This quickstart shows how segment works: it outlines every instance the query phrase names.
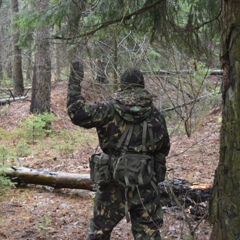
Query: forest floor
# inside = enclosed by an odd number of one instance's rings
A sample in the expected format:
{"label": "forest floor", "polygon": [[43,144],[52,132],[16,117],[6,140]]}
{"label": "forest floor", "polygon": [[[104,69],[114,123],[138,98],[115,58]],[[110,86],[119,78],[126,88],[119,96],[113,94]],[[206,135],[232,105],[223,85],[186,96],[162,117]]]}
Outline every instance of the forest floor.
{"label": "forest floor", "polygon": [[[24,239],[34,240],[41,239],[71,240],[75,239],[84,240],[87,232],[89,221],[92,216],[94,193],[88,190],[72,189],[55,189],[51,187],[30,184],[13,188],[4,196],[0,196],[0,239],[7,239],[11,240]],[[184,134],[171,135],[171,150],[167,162],[168,175],[169,179],[176,178],[186,179],[194,184],[212,184],[215,170],[218,164],[219,156],[219,139],[221,112],[220,107],[209,112],[201,121],[196,131],[189,137]],[[21,158],[24,166],[37,169],[44,169],[74,173],[89,173],[88,158],[93,152],[97,145],[97,138],[94,131],[79,129],[70,122],[66,112],[66,91],[67,87],[66,82],[58,82],[53,86],[51,99],[52,111],[59,118],[55,123],[56,131],[67,130],[81,131],[85,140],[89,139],[84,145],[82,139],[79,149],[75,150],[71,155],[67,156],[63,154],[63,150],[56,151],[56,148],[51,147],[50,139],[46,138],[41,141],[41,151],[35,152],[33,151],[26,156]],[[211,225],[209,224],[207,216],[201,220],[194,218],[189,212],[189,207],[184,210],[185,214],[181,211],[174,208],[164,207],[164,225],[160,228],[162,239],[168,240],[172,239],[183,240],[205,240],[209,239],[211,232]],[[29,116],[30,102],[28,98],[27,100],[14,102],[6,106],[0,106],[0,129],[7,130],[10,134],[13,129],[17,128],[19,123],[24,121]],[[124,218],[113,230],[111,240],[132,240],[131,225]],[[9,141],[0,137],[0,145],[15,146],[18,139]],[[8,159],[7,165],[18,165],[17,159]],[[194,228],[194,238],[191,238],[190,232]],[[33,145],[32,148],[37,147]],[[167,125],[170,126],[171,122]]]}

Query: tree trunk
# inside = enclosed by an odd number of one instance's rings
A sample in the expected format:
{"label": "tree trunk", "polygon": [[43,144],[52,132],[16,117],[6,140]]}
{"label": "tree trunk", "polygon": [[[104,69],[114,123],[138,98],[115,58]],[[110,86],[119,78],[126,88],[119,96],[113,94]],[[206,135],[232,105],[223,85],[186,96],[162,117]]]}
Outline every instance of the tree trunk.
{"label": "tree trunk", "polygon": [[[35,36],[36,45],[35,66],[35,75],[33,79],[32,96],[30,110],[31,113],[37,113],[39,114],[50,111],[50,106],[51,84],[51,71],[50,44],[48,39],[50,38],[48,26],[43,26],[45,27],[37,28]],[[48,6],[48,0],[37,0],[36,7],[37,5],[37,11],[43,11],[47,10]]]}
{"label": "tree trunk", "polygon": [[[60,51],[62,46],[60,40],[56,39],[55,42],[55,57],[54,55],[55,61],[55,80],[58,81],[60,80],[61,70],[61,64],[60,57],[61,59]],[[57,31],[58,33],[59,28],[56,24],[54,27],[56,33]]]}
{"label": "tree trunk", "polygon": [[240,184],[240,150],[240,81],[240,13],[240,0],[224,0],[223,2],[222,23],[222,28],[221,51],[223,71],[223,86],[222,90],[223,100],[223,105],[220,150],[220,160],[215,175],[213,191],[213,196],[210,203],[210,219],[213,225],[211,240],[240,240]]}
{"label": "tree trunk", "polygon": [[9,51],[7,54],[6,60],[7,58],[6,64],[6,68],[5,66],[7,78],[11,78],[13,77],[13,73],[12,69],[13,71],[12,62],[12,57]]}
{"label": "tree trunk", "polygon": [[33,68],[32,64],[33,66],[32,61],[32,52],[31,45],[27,51],[27,55],[26,66],[26,79],[31,82],[33,77]]}
{"label": "tree trunk", "polygon": [[[0,52],[3,53],[4,51],[2,41],[3,43],[3,36],[2,38],[3,34],[3,28],[0,24]],[[1,85],[1,81],[3,78],[3,57],[1,53],[0,56],[0,87]]]}
{"label": "tree trunk", "polygon": [[14,50],[13,67],[13,74],[14,92],[14,96],[22,96],[24,92],[24,87],[22,69],[22,61],[21,50],[19,46],[18,45],[19,37],[19,33],[17,33],[17,29],[16,25],[14,23],[14,18],[15,16],[18,12],[18,0],[11,0],[12,20],[13,28],[16,33],[14,34],[13,35],[13,46]]}

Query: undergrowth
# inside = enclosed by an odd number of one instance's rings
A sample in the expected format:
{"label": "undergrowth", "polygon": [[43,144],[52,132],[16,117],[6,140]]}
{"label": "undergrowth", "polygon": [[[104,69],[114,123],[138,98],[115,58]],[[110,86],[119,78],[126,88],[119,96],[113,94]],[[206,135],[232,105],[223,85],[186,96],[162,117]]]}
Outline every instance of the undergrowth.
{"label": "undergrowth", "polygon": [[[85,134],[84,130],[79,129],[78,131],[65,129],[61,130],[57,130],[54,121],[59,120],[52,114],[46,113],[41,115],[29,115],[25,121],[21,122],[17,128],[11,131],[8,131],[4,129],[0,129],[0,190],[0,196],[7,192],[14,184],[9,179],[4,176],[4,169],[19,164],[23,166],[21,160],[28,157],[37,158],[40,156],[46,159],[56,160],[58,158],[74,158],[74,151],[80,151],[80,149],[96,140],[93,134]],[[44,157],[44,153],[47,156],[50,151],[52,157]]]}

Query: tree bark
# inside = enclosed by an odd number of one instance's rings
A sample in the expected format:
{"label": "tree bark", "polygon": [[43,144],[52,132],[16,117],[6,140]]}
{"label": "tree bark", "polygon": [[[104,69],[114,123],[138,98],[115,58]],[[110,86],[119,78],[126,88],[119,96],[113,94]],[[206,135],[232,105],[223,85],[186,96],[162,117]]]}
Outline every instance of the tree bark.
{"label": "tree bark", "polygon": [[22,61],[21,50],[19,46],[18,45],[19,37],[19,33],[17,32],[17,28],[14,23],[14,18],[15,16],[18,12],[19,11],[18,6],[18,0],[11,0],[12,20],[13,28],[16,32],[13,36],[14,59],[13,60],[13,74],[14,92],[14,96],[22,96],[24,92],[24,86],[22,70]]}
{"label": "tree bark", "polygon": [[220,139],[220,159],[219,164],[216,170],[213,190],[213,194],[210,205],[210,219],[213,225],[211,240],[236,240],[240,239],[240,176],[240,150],[240,81],[240,13],[240,0],[223,0],[222,20],[222,31],[221,48],[223,72],[223,85],[222,92],[223,100],[222,123]]}
{"label": "tree bark", "polygon": [[57,172],[44,170],[31,169],[29,168],[21,167],[17,168],[13,167],[12,168],[8,168],[3,170],[3,175],[10,177],[13,182],[35,184],[50,186],[56,188],[82,189],[93,190],[93,185],[89,174],[81,174],[61,172]]}
{"label": "tree bark", "polygon": [[[46,112],[50,112],[50,106],[51,84],[51,67],[50,48],[50,44],[48,39],[50,38],[48,26],[45,26],[38,29],[37,30],[35,35],[36,47],[35,65],[34,72],[32,92],[32,97],[31,101],[30,112],[40,114]],[[49,0],[37,0],[36,6],[38,11],[43,11],[47,10],[49,4]]]}
{"label": "tree bark", "polygon": [[[54,47],[55,53],[54,57],[55,61],[55,80],[58,81],[60,80],[61,72],[61,59],[60,61],[61,55],[60,53],[61,47],[62,46],[60,40],[56,39],[55,42],[55,49]],[[54,25],[54,30],[56,34],[59,30],[59,29],[58,25]]]}
{"label": "tree bark", "polygon": [[[1,53],[0,56],[0,87],[1,85],[1,81],[3,78],[3,57]],[[3,53],[3,45],[2,43],[3,39],[2,35],[3,37],[3,28],[0,24],[0,52]]]}

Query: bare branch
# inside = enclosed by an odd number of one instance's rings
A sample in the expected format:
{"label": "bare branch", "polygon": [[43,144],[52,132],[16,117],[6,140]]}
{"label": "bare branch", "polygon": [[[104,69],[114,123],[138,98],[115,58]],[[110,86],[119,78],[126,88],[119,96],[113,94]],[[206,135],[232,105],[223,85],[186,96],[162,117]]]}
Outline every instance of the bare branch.
{"label": "bare branch", "polygon": [[114,24],[124,22],[131,19],[133,16],[137,16],[145,12],[161,3],[164,0],[158,0],[153,3],[142,8],[130,14],[126,15],[123,16],[117,19],[113,20],[106,21],[100,24],[94,25],[95,29],[93,30],[82,34],[74,37],[67,37],[67,38],[58,36],[54,36],[51,38],[55,39],[70,40],[79,38],[86,37],[90,36],[94,34],[98,31],[102,29],[110,26]]}

